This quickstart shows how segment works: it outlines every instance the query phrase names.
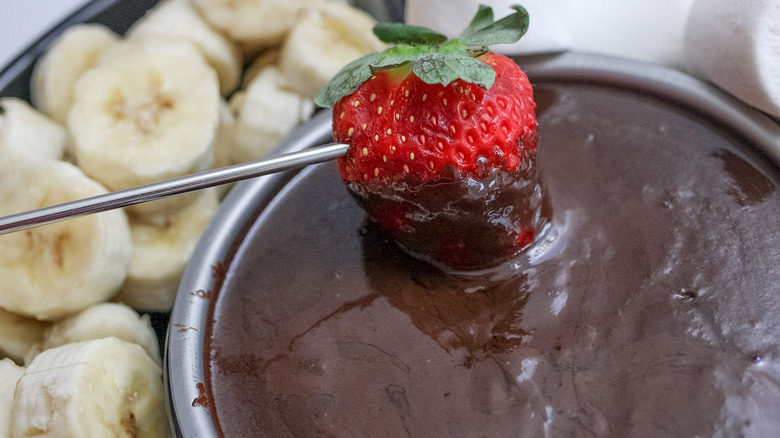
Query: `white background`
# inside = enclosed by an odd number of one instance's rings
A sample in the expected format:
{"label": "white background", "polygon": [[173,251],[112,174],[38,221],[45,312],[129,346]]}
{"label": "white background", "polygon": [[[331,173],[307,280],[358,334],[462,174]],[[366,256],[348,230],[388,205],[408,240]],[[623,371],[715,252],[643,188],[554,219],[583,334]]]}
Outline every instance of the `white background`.
{"label": "white background", "polygon": [[5,66],[25,49],[34,42],[48,30],[87,2],[87,0],[0,0],[0,66]]}

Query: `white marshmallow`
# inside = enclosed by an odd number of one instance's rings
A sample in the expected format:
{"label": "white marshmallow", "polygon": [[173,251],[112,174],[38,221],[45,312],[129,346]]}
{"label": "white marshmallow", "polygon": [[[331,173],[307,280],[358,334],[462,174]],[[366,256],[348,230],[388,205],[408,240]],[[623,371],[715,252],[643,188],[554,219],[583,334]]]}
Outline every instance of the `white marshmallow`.
{"label": "white marshmallow", "polygon": [[[617,56],[680,68],[684,66],[682,43],[687,15],[694,0],[581,0],[572,2],[571,12],[573,43],[572,50]],[[738,4],[739,0],[728,0]]]}
{"label": "white marshmallow", "polygon": [[780,117],[780,0],[696,0],[689,15],[684,40],[684,49],[690,71],[709,80],[749,104],[776,117]]}
{"label": "white marshmallow", "polygon": [[528,10],[530,17],[528,33],[518,42],[513,44],[501,44],[490,47],[494,52],[510,55],[564,51],[571,47],[571,39],[569,16],[570,0],[565,0],[495,0],[406,0],[405,21],[409,24],[427,27],[442,33],[451,38],[457,37],[467,26],[481,3],[492,7],[496,20],[504,17],[513,12],[511,5],[520,3]]}

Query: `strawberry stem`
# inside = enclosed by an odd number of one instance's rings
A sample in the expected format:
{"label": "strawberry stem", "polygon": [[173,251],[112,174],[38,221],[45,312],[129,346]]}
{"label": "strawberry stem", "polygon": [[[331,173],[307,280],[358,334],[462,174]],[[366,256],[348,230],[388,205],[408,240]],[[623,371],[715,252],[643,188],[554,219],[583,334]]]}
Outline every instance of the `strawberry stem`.
{"label": "strawberry stem", "polygon": [[458,78],[489,89],[495,79],[495,73],[491,67],[475,58],[487,52],[489,45],[514,42],[520,39],[528,29],[529,19],[526,9],[519,5],[512,5],[515,12],[498,21],[494,21],[493,11],[489,6],[481,5],[469,25],[458,38],[448,40],[446,36],[427,28],[399,23],[379,23],[374,28],[374,33],[383,41],[397,45],[378,53],[373,53],[360,58],[345,66],[315,98],[314,103],[321,107],[331,107],[342,98],[353,93],[376,72],[411,65],[411,70],[426,83],[447,85]]}

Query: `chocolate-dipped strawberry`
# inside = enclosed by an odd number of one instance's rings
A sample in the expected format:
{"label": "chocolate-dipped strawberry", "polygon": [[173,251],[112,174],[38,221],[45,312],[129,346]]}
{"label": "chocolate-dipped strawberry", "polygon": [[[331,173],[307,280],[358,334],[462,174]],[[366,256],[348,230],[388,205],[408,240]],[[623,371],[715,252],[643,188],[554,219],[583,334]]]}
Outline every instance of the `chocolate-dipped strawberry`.
{"label": "chocolate-dipped strawberry", "polygon": [[528,15],[524,8],[515,5],[513,14],[494,22],[492,8],[482,6],[459,38],[448,40],[445,36],[425,28],[395,23],[378,24],[374,30],[379,39],[395,45],[384,51],[365,56],[347,65],[317,97],[316,104],[325,107],[333,106],[333,131],[335,140],[351,145],[339,162],[339,171],[349,190],[373,220],[411,254],[444,268],[458,270],[474,270],[492,266],[510,258],[529,247],[547,222],[549,214],[535,166],[537,134],[533,89],[527,77],[514,61],[489,50],[488,45],[516,42],[528,28]]}

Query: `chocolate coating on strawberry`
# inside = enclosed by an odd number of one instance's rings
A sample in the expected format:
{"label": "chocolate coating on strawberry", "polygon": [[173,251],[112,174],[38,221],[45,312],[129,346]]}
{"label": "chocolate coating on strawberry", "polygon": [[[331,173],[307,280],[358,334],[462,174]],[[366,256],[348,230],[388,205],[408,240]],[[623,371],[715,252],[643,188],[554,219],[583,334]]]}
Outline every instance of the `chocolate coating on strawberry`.
{"label": "chocolate coating on strawberry", "polygon": [[366,56],[345,67],[314,101],[321,105],[333,105],[333,139],[350,145],[348,152],[339,161],[339,171],[349,190],[371,219],[414,256],[446,269],[469,270],[485,268],[499,263],[528,248],[549,221],[550,212],[536,168],[537,125],[532,87],[527,77],[513,60],[488,50],[487,44],[515,42],[529,26],[526,10],[515,5],[515,14],[494,22],[491,8],[482,6],[460,38],[452,40],[427,29],[395,23],[377,26],[374,33],[387,42],[401,43],[380,53]]}

